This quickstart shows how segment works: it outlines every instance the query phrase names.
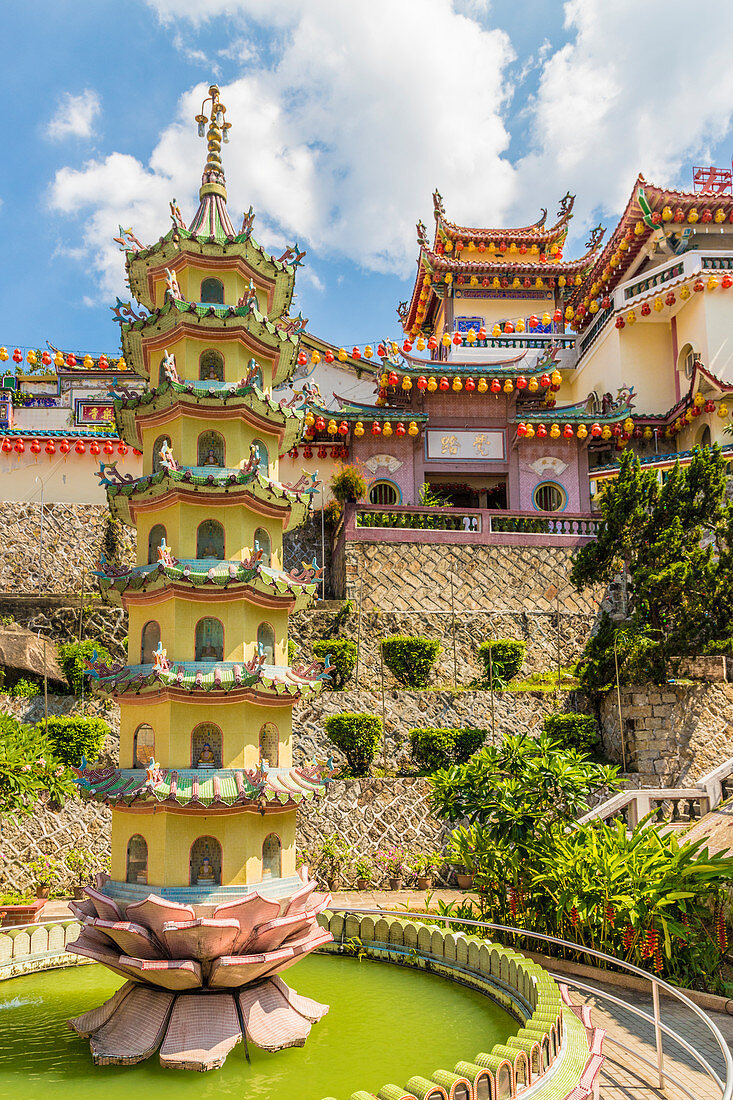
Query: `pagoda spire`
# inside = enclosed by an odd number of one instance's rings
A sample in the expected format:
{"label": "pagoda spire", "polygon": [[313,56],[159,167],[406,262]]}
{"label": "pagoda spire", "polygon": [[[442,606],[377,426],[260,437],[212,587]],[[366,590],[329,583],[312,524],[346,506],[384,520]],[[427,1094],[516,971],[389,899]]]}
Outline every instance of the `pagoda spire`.
{"label": "pagoda spire", "polygon": [[209,94],[202,103],[201,112],[195,116],[199,137],[205,137],[207,142],[207,158],[202,177],[202,184],[199,192],[200,200],[199,207],[189,227],[189,231],[195,235],[233,239],[235,234],[226,206],[227,194],[225,177],[221,157],[221,145],[228,142],[228,132],[232,124],[225,120],[226,107],[221,100],[219,87],[213,83],[209,89]]}

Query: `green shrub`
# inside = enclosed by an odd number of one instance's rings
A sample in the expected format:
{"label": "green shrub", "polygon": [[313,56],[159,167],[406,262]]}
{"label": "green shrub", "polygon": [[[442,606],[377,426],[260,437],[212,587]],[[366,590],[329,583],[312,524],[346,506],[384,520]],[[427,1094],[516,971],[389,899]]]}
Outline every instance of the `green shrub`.
{"label": "green shrub", "polygon": [[432,773],[441,768],[446,768],[452,765],[465,763],[473,753],[484,744],[485,730],[473,728],[416,728],[408,731],[412,758],[415,764],[422,770]]}
{"label": "green shrub", "polygon": [[344,465],[331,478],[329,483],[332,495],[338,502],[355,502],[364,498],[367,491],[367,482],[358,467],[351,465]]}
{"label": "green shrub", "polygon": [[338,690],[343,689],[346,683],[352,676],[356,665],[357,653],[357,645],[353,640],[345,638],[317,640],[313,646],[313,651],[316,658],[323,660],[330,655],[333,668],[331,675],[331,685]]}
{"label": "green shrub", "polygon": [[40,685],[34,680],[23,678],[19,678],[11,688],[11,695],[18,698],[32,698],[40,694]]}
{"label": "green shrub", "polygon": [[588,715],[577,713],[547,715],[544,720],[544,729],[547,734],[561,743],[563,749],[575,749],[585,752],[593,750],[599,741],[598,729],[596,719]]}
{"label": "green shrub", "polygon": [[380,744],[383,730],[382,720],[374,715],[344,712],[328,716],[325,721],[325,727],[328,737],[345,754],[351,773],[355,776],[366,776]]}
{"label": "green shrub", "polygon": [[53,716],[48,718],[47,726],[44,720],[38,725],[41,730],[45,728],[56,755],[67,765],[79,766],[83,755],[89,762],[96,760],[106,737],[111,733],[109,725],[102,718],[80,715],[78,716]]}
{"label": "green shrub", "polygon": [[412,688],[426,688],[430,681],[430,673],[442,649],[439,641],[416,636],[393,635],[382,640],[380,644],[384,661],[397,680],[405,686]]}
{"label": "green shrub", "polygon": [[82,682],[88,692],[93,685],[94,680],[87,676],[84,682],[84,675],[86,667],[86,659],[91,660],[95,650],[101,663],[111,664],[113,659],[107,648],[95,641],[87,640],[80,642],[73,642],[59,646],[59,657],[62,668],[73,694],[80,695],[82,691]]}
{"label": "green shrub", "polygon": [[297,643],[292,639],[288,639],[287,648],[287,653],[288,665],[292,665],[295,662],[298,651]]}
{"label": "green shrub", "polygon": [[513,679],[521,670],[526,654],[526,643],[522,641],[509,639],[495,639],[482,642],[478,648],[478,656],[484,667],[485,680],[488,684],[492,679],[494,687],[501,687]]}

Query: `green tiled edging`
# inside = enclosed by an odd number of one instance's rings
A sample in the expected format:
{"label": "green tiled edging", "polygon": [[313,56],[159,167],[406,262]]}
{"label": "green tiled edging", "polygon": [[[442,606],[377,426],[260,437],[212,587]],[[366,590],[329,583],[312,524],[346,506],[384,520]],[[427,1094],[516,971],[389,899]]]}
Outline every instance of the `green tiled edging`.
{"label": "green tiled edging", "polygon": [[[331,931],[334,941],[318,950],[327,953],[365,954],[375,959],[429,971],[475,989],[492,998],[517,1021],[516,1031],[491,1049],[457,1063],[453,1070],[436,1069],[430,1078],[412,1077],[403,1088],[390,1082],[377,1092],[377,1100],[508,1100],[518,1095],[535,1100],[565,1100],[578,1086],[591,1053],[585,1026],[573,1012],[565,1009],[558,985],[540,965],[511,949],[474,936],[407,919],[325,911],[318,919],[321,925]],[[376,1100],[372,1094],[359,1089],[348,1100]]]}

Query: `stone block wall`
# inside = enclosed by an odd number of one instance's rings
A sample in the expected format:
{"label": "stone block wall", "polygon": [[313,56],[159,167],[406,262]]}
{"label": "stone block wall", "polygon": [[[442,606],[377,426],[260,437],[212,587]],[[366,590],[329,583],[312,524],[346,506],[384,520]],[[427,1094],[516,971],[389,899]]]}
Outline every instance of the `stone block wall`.
{"label": "stone block wall", "polygon": [[[624,687],[621,692],[621,712],[623,721],[627,763],[638,771],[644,786],[688,786],[733,755],[733,683],[714,682],[689,685],[643,685]],[[611,759],[621,762],[621,742],[616,691],[608,691],[600,705],[601,728],[604,747]]]}

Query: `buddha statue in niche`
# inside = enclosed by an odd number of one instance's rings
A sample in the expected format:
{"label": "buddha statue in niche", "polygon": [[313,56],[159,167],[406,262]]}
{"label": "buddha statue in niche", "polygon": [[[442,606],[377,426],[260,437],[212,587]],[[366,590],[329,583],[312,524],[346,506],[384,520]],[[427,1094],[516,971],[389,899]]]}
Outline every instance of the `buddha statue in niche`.
{"label": "buddha statue in niche", "polygon": [[197,885],[207,885],[215,883],[215,875],[208,856],[204,856],[202,862],[197,871]]}
{"label": "buddha statue in niche", "polygon": [[203,746],[197,762],[197,767],[202,767],[206,768],[210,767],[214,767],[216,763],[216,759],[209,743],[207,741]]}

